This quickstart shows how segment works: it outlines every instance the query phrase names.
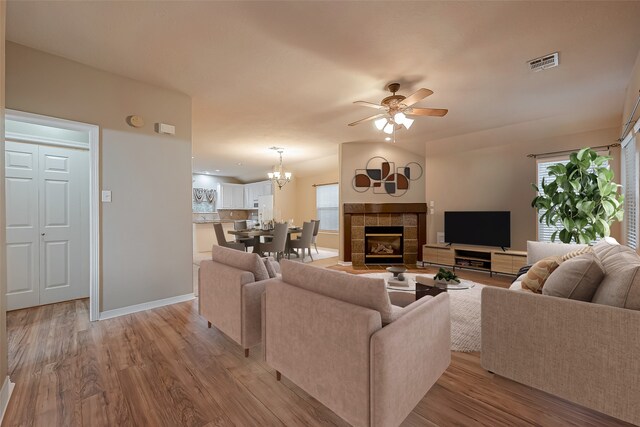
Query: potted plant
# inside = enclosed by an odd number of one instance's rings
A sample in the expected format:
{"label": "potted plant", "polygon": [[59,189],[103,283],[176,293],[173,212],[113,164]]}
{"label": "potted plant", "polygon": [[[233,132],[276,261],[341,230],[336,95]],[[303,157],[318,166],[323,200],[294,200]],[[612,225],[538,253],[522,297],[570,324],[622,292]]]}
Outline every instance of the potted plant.
{"label": "potted plant", "polygon": [[437,274],[433,278],[435,282],[446,285],[450,285],[454,283],[459,284],[460,280],[454,273],[444,268],[440,268]]}
{"label": "potted plant", "polygon": [[611,223],[623,220],[623,205],[624,196],[618,192],[620,186],[613,181],[614,174],[605,164],[611,157],[598,155],[595,151],[589,148],[584,148],[577,152],[571,153],[567,164],[554,164],[548,168],[549,174],[553,179],[548,184],[543,180],[541,187],[533,186],[539,195],[532,200],[532,206],[540,212],[539,221],[548,225],[561,224],[562,229],[556,230],[551,237],[552,242],[558,237],[564,243],[574,242],[588,244],[600,237],[609,237]]}

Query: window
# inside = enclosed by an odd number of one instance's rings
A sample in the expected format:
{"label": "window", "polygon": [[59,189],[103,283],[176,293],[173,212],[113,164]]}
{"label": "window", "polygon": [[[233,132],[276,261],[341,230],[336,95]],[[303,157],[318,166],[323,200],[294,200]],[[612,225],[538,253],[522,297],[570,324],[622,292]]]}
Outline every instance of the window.
{"label": "window", "polygon": [[[563,159],[553,159],[555,160],[543,159],[537,161],[537,185],[540,190],[541,186],[544,178],[546,184],[551,180],[548,171],[548,167],[557,164],[566,164],[568,161],[568,157]],[[546,210],[539,210],[536,218],[538,229],[538,241],[543,242],[551,242],[551,236],[556,231],[562,229],[562,226],[560,222],[547,226],[546,222],[539,223],[539,219]],[[558,237],[556,235],[556,241],[558,241]]]}
{"label": "window", "polygon": [[332,184],[328,185],[321,185],[316,187],[316,201],[317,217],[320,222],[320,230],[327,231],[338,231],[339,223],[339,201],[338,184]]}
{"label": "window", "polygon": [[638,211],[637,207],[638,193],[638,163],[635,137],[629,136],[622,142],[622,163],[623,167],[622,182],[625,199],[624,204],[625,211],[623,220],[625,241],[626,245],[637,250],[638,228]]}
{"label": "window", "polygon": [[[556,164],[566,164],[568,161],[568,155],[562,158],[548,159],[541,159],[537,160],[537,184],[538,188],[541,188],[543,178],[545,183],[549,183],[551,179],[547,168]],[[540,216],[546,211],[540,209],[536,218],[538,230],[538,241],[543,242],[551,242],[551,237],[554,232],[563,228],[562,224],[558,222],[549,226],[544,222],[540,223],[539,220]],[[604,162],[603,166],[608,167],[608,162]],[[556,233],[556,242],[560,241],[558,236]],[[603,155],[608,154],[608,153],[599,152],[598,154]]]}

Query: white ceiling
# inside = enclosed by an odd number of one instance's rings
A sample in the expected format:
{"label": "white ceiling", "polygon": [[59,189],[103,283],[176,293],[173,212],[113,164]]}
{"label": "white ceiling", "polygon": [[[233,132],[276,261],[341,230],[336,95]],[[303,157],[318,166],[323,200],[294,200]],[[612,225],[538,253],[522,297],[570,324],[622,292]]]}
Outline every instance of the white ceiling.
{"label": "white ceiling", "polygon": [[[429,141],[537,120],[552,127],[549,132],[581,131],[590,126],[609,127],[620,124],[624,94],[640,44],[640,2],[185,2],[43,2],[9,1],[6,32],[9,40],[129,77],[183,92],[193,97],[193,133],[194,171],[212,171],[246,180],[262,178],[278,156],[267,149],[274,145],[285,147],[284,163],[299,174],[312,173],[314,164],[325,165],[336,157],[338,143],[357,141],[380,141],[385,136],[368,123],[348,128],[346,124],[376,112],[351,103],[356,100],[380,102],[387,82],[402,82],[401,94],[407,95],[423,86],[435,92],[418,106],[450,109],[446,118],[418,118],[410,131],[399,132],[397,143],[416,153],[423,153]],[[526,60],[559,50],[561,67],[538,73],[529,72]]]}

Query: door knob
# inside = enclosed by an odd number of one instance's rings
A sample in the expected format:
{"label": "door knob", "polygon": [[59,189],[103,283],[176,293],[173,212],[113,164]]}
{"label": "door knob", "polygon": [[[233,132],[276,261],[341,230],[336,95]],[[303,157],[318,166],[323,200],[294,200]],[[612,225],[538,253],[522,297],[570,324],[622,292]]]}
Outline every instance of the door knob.
{"label": "door knob", "polygon": [[45,233],[41,233],[41,236],[45,236]]}

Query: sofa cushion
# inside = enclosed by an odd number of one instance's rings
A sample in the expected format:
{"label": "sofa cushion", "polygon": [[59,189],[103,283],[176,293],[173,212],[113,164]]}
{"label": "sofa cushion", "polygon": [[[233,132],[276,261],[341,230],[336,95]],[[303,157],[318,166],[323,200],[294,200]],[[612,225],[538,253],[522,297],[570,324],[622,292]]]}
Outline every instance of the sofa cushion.
{"label": "sofa cushion", "polygon": [[241,270],[251,272],[254,276],[255,281],[268,280],[269,276],[264,263],[258,254],[251,253],[214,245],[212,248],[212,260]]}
{"label": "sofa cushion", "polygon": [[542,292],[545,295],[577,300],[584,301],[591,301],[596,291],[604,276],[604,270],[597,257],[592,253],[586,253],[570,259],[561,263],[557,269],[551,274],[545,283]]}
{"label": "sofa cushion", "polygon": [[559,265],[562,261],[560,256],[551,256],[542,259],[533,264],[521,281],[522,287],[536,293],[541,293],[544,285],[548,278]]}
{"label": "sofa cushion", "polygon": [[548,242],[527,241],[527,264],[533,264],[544,258],[552,256],[562,256],[568,253],[587,247],[587,245],[579,244],[552,243]]}
{"label": "sofa cushion", "polygon": [[385,285],[384,279],[370,278],[302,264],[288,260],[280,260],[282,280],[288,284],[339,300],[375,310],[380,313],[383,324],[390,324],[394,319],[393,309]]}
{"label": "sofa cushion", "polygon": [[593,248],[596,253],[602,254],[599,258],[605,271],[605,275],[592,300],[595,303],[636,310],[640,310],[640,257],[631,249],[627,247],[619,245],[611,245],[607,247],[603,244],[601,248],[597,249],[600,243]]}

